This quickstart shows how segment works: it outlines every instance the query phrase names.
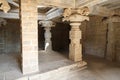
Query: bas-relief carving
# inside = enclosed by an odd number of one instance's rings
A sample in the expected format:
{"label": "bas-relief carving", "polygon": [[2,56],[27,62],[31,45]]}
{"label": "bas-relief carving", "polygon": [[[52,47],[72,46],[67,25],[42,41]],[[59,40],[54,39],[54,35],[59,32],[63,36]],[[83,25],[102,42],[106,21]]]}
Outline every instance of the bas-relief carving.
{"label": "bas-relief carving", "polygon": [[7,1],[5,0],[0,0],[0,9],[4,11],[6,14],[10,9],[10,7]]}

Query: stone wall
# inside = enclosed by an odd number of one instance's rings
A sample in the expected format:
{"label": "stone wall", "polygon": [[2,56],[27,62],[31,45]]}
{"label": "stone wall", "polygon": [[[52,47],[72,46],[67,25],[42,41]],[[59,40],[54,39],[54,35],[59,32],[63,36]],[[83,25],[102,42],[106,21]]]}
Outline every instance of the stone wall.
{"label": "stone wall", "polygon": [[114,38],[115,42],[115,55],[116,61],[119,61],[120,63],[120,22],[116,22],[112,24],[114,24],[114,32],[115,40]]}
{"label": "stone wall", "polygon": [[83,45],[84,43],[83,47],[84,46],[83,50],[86,51],[83,53],[93,55],[101,57],[104,57],[106,50],[106,39],[107,35],[106,37],[107,33],[107,25],[103,24],[102,19],[104,18],[97,16],[92,16],[90,17],[90,21],[88,21],[86,25],[84,24],[86,27],[81,28],[84,30],[82,30],[83,32]]}
{"label": "stone wall", "polygon": [[4,43],[2,44],[4,45],[0,44],[0,48],[3,50],[0,50],[0,54],[3,53],[20,53],[20,31],[19,20],[7,20],[7,24],[5,26],[1,26],[0,29],[0,35],[1,39],[0,37],[0,43]]}

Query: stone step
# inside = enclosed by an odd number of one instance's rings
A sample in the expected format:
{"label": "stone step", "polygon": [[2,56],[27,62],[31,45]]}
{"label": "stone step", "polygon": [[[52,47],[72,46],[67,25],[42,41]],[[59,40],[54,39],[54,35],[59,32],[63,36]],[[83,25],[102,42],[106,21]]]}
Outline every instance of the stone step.
{"label": "stone step", "polygon": [[84,62],[79,62],[66,66],[61,67],[57,69],[53,70],[43,73],[38,74],[31,76],[25,77],[18,79],[15,80],[58,80],[58,79],[62,80],[66,80],[67,79],[67,75],[73,74],[75,72],[79,70],[81,70],[87,67],[84,67],[88,64],[87,63],[83,61]]}

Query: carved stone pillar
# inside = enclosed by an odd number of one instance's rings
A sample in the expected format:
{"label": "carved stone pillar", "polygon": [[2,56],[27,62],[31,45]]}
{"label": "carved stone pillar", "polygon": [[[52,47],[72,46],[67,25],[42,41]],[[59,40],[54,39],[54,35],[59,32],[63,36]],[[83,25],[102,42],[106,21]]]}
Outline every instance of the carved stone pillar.
{"label": "carved stone pillar", "polygon": [[55,26],[53,22],[51,21],[40,21],[39,23],[43,26],[45,31],[44,35],[45,39],[45,51],[48,51],[46,52],[51,51],[52,51],[52,45],[51,36],[52,38],[51,32],[51,28]]}
{"label": "carved stone pillar", "polygon": [[69,54],[69,58],[72,60],[76,62],[78,61],[82,61],[82,43],[81,45],[80,41],[82,37],[82,33],[80,29],[81,22],[85,20],[89,20],[90,19],[86,16],[88,13],[88,8],[83,8],[81,9],[66,9],[63,15],[64,17],[64,19],[62,20],[70,21],[71,29],[70,34],[70,38],[71,42],[69,48],[69,52],[70,50]]}

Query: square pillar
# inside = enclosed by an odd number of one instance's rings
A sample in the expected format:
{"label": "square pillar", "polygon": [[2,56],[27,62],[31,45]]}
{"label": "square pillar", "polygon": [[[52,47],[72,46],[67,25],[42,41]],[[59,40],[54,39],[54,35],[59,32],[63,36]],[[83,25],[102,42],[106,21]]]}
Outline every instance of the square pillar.
{"label": "square pillar", "polygon": [[39,71],[38,66],[38,22],[37,24],[38,18],[37,8],[37,4],[36,0],[20,0],[20,13],[21,29],[21,37],[22,41],[21,43],[22,47],[21,45],[22,49],[22,70],[23,74],[28,74],[33,73]]}
{"label": "square pillar", "polygon": [[71,26],[71,30],[69,36],[70,34],[70,38],[71,42],[69,48],[70,53],[69,56],[70,59],[76,62],[78,61],[82,61],[82,44],[80,42],[82,35],[79,25],[80,27],[81,23],[72,23],[70,24]]}

